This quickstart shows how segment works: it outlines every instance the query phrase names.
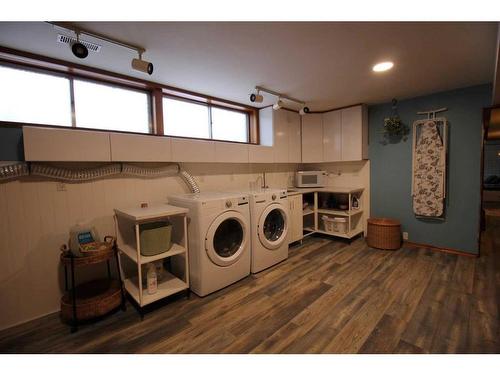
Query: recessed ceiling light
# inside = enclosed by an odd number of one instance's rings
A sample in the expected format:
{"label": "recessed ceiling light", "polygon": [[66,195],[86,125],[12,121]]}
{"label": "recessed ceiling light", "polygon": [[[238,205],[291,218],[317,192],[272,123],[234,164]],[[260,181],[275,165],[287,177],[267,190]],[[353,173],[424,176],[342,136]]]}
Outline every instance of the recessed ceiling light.
{"label": "recessed ceiling light", "polygon": [[393,62],[389,61],[385,61],[387,62],[383,62],[375,64],[372,69],[375,72],[383,72],[389,70],[394,66]]}

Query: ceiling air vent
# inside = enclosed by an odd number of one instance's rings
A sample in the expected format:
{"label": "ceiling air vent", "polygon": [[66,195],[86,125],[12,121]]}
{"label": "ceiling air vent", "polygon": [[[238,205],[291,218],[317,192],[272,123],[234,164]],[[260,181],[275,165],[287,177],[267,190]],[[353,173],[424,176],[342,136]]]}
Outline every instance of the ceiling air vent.
{"label": "ceiling air vent", "polygon": [[[65,35],[59,34],[57,38],[57,41],[64,44],[68,44],[70,45],[76,42],[77,41],[75,37],[69,37]],[[94,43],[93,43],[86,41],[80,39],[80,43],[81,43],[86,46],[89,51],[96,52],[100,52],[101,48],[101,46]]]}

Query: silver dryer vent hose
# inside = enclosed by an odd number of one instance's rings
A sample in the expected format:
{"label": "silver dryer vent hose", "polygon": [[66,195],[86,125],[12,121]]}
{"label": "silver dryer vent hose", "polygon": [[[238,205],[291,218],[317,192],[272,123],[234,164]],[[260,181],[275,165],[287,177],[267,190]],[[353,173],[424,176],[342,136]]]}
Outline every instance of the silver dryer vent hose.
{"label": "silver dryer vent hose", "polygon": [[0,162],[0,181],[19,178],[20,177],[29,175],[30,172],[27,163],[21,162],[10,162],[4,163]]}
{"label": "silver dryer vent hose", "polygon": [[31,175],[55,179],[67,182],[81,182],[95,180],[101,178],[119,174],[121,173],[121,164],[114,164],[93,168],[71,169],[41,164],[31,164]]}
{"label": "silver dryer vent hose", "polygon": [[185,182],[189,187],[192,193],[200,193],[200,189],[193,176],[186,171],[182,169],[179,166],[179,173]]}
{"label": "silver dryer vent hose", "polygon": [[29,175],[44,177],[66,182],[82,182],[94,180],[115,175],[125,175],[149,178],[166,177],[179,175],[187,185],[192,193],[199,193],[200,189],[193,176],[186,171],[180,168],[179,164],[172,164],[167,166],[157,167],[146,167],[123,163],[116,163],[93,168],[88,168],[72,169],[35,163],[31,163],[30,166],[25,162],[4,163],[0,163],[0,182]]}

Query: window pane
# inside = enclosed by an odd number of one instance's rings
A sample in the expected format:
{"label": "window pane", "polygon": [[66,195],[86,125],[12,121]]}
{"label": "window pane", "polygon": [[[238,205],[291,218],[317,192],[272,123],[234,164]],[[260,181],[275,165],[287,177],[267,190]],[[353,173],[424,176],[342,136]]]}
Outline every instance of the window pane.
{"label": "window pane", "polygon": [[70,84],[67,78],[46,74],[37,73],[29,71],[0,66],[0,120],[6,121],[32,123],[65,126],[71,126]]}
{"label": "window pane", "polygon": [[164,126],[165,134],[168,135],[201,138],[210,138],[208,110],[208,106],[189,102],[181,100],[177,100],[169,98],[163,98],[163,106]]}
{"label": "window pane", "polygon": [[149,118],[149,102],[147,93],[101,84],[78,80],[74,80],[74,90],[76,122],[77,127],[102,129],[126,131],[144,133],[150,133]]}
{"label": "window pane", "polygon": [[243,142],[248,142],[248,123],[247,125],[248,116],[244,113],[228,110],[212,107],[212,135],[213,139],[225,140]]}

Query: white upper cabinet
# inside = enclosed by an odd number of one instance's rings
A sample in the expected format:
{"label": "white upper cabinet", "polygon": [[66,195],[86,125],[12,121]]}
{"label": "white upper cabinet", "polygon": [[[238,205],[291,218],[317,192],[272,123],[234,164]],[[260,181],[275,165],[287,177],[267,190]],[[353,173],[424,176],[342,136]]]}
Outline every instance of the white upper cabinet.
{"label": "white upper cabinet", "polygon": [[279,163],[301,163],[301,137],[300,132],[301,116],[296,112],[280,109],[282,110],[273,111],[274,139],[274,162]]}
{"label": "white upper cabinet", "polygon": [[25,126],[23,129],[23,137],[25,157],[25,161],[103,161],[107,162],[111,161],[109,133],[103,132],[53,128],[35,127],[29,127]]}
{"label": "white upper cabinet", "polygon": [[249,159],[249,153],[248,144],[233,143],[227,142],[215,142],[215,154],[216,162],[235,163],[248,163]]}
{"label": "white upper cabinet", "polygon": [[273,123],[274,145],[273,143],[274,161],[276,163],[288,163],[288,150],[289,146],[288,141],[289,135],[288,130],[287,113],[288,111],[280,109],[276,111],[271,108],[273,117]]}
{"label": "white upper cabinet", "polygon": [[[258,162],[291,163],[301,163],[301,142],[300,125],[301,121],[299,113],[282,109],[273,111],[272,106],[259,111],[259,119],[260,143],[261,147],[268,146],[272,148],[272,157],[269,157],[267,149],[259,149],[266,155],[261,157],[257,155],[250,157],[251,161],[257,159],[262,160],[264,159],[268,161],[260,161]],[[252,147],[251,154],[259,148]]]}
{"label": "white upper cabinet", "polygon": [[215,162],[215,141],[178,138],[172,138],[172,157],[173,161],[182,162]]}
{"label": "white upper cabinet", "polygon": [[316,113],[302,116],[302,162],[307,163],[323,162],[323,118],[322,114]]}
{"label": "white upper cabinet", "polygon": [[289,136],[288,143],[288,163],[301,163],[302,159],[301,134],[301,117],[298,113],[287,111],[288,132]]}
{"label": "white upper cabinet", "polygon": [[249,163],[273,163],[274,157],[273,151],[273,147],[269,146],[255,145],[252,144],[248,146]]}
{"label": "white upper cabinet", "polygon": [[367,107],[363,105],[356,106],[323,113],[323,162],[348,161],[358,161],[368,158],[368,130]]}
{"label": "white upper cabinet", "polygon": [[131,134],[110,133],[111,151],[111,157],[112,161],[149,162],[167,162],[172,161],[171,148],[171,138],[158,136],[151,136]]}
{"label": "white upper cabinet", "polygon": [[334,111],[323,113],[323,160],[326,162],[342,161],[342,110]]}
{"label": "white upper cabinet", "polygon": [[369,158],[368,157],[368,127],[367,110],[366,106],[361,105],[342,109],[342,153],[341,151],[343,161],[355,161]]}

